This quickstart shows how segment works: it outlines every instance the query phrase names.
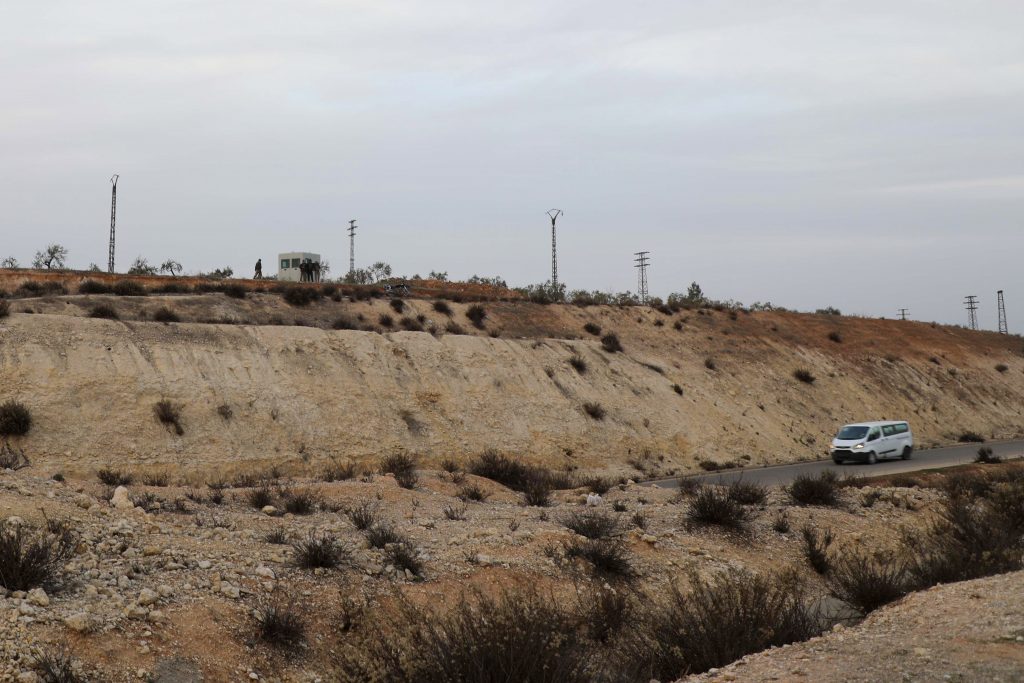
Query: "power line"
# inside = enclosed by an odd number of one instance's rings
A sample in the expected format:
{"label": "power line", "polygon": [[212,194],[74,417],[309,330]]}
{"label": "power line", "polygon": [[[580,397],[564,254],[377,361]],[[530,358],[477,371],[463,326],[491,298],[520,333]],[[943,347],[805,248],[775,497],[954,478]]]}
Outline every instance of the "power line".
{"label": "power line", "polygon": [[648,289],[647,268],[650,264],[649,251],[641,251],[634,254],[636,257],[635,262],[635,266],[638,270],[638,293],[641,304],[646,304],[648,297]]}
{"label": "power line", "polygon": [[976,330],[978,329],[977,315],[978,304],[976,295],[967,295],[964,302],[969,315],[969,329]]}
{"label": "power line", "polygon": [[909,311],[905,308],[900,308],[899,311],[899,319],[905,322],[908,318],[907,317]]}
{"label": "power line", "polygon": [[117,183],[119,178],[119,174],[114,174],[110,180],[112,187],[110,230],[108,257],[108,273],[114,273],[115,263],[115,235],[116,213],[116,197]]}
{"label": "power line", "polygon": [[1003,334],[1008,334],[1008,327],[1007,323],[1003,290],[997,290],[997,297],[998,319],[998,331]]}
{"label": "power line", "polygon": [[350,239],[350,266],[349,273],[350,279],[354,279],[354,239],[357,227],[355,218],[349,221],[349,226],[348,231]]}
{"label": "power line", "polygon": [[550,209],[547,213],[551,220],[552,238],[552,272],[551,281],[553,290],[557,292],[558,286],[557,261],[556,228],[556,222],[559,216],[563,215],[563,211],[559,209]]}

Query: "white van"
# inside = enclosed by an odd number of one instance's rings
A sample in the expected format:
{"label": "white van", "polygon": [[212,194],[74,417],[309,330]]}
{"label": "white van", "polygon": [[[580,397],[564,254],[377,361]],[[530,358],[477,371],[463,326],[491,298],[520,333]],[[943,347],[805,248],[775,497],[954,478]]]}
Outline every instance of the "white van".
{"label": "white van", "polygon": [[835,464],[842,464],[848,460],[875,464],[878,459],[899,457],[905,460],[911,457],[913,450],[913,436],[908,423],[904,421],[879,421],[850,424],[843,426],[831,443],[829,452]]}

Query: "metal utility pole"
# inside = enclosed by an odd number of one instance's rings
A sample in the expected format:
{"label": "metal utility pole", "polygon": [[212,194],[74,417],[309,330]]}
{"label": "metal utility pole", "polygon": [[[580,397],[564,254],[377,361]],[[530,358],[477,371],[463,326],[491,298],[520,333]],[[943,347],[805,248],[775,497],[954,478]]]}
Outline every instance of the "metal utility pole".
{"label": "metal utility pole", "polygon": [[978,306],[977,301],[978,297],[975,295],[967,295],[964,302],[969,315],[969,329],[976,330],[978,329],[977,316],[977,312]]}
{"label": "metal utility pole", "polygon": [[357,227],[355,218],[349,221],[349,226],[348,231],[350,239],[350,266],[349,273],[350,279],[354,279],[354,238]]}
{"label": "metal utility pole", "polygon": [[903,321],[907,320],[908,309],[902,308],[899,309],[899,319]]}
{"label": "metal utility pole", "polygon": [[115,263],[115,234],[116,212],[116,197],[117,183],[119,178],[119,174],[114,174],[110,180],[112,187],[111,215],[110,222],[110,230],[108,260],[108,273],[114,273]]}
{"label": "metal utility pole", "polygon": [[556,229],[556,222],[558,217],[563,215],[563,211],[559,209],[550,209],[547,213],[551,220],[552,238],[552,274],[551,279],[553,291],[557,291],[558,287],[557,262]]}
{"label": "metal utility pole", "polygon": [[648,299],[648,291],[647,268],[650,263],[649,251],[636,252],[635,266],[638,270],[638,293],[641,304],[646,304]]}
{"label": "metal utility pole", "polygon": [[1007,323],[1003,290],[998,290],[997,295],[998,319],[998,331],[1003,334],[1008,334],[1008,328]]}

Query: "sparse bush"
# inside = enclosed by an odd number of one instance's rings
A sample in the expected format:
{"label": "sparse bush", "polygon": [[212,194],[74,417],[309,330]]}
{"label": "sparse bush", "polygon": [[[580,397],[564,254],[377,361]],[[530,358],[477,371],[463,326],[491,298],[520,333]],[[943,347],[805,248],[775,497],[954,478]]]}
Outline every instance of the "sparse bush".
{"label": "sparse bush", "polygon": [[601,326],[596,324],[592,322],[587,322],[583,327],[586,332],[594,336],[599,336],[602,330]]}
{"label": "sparse bush", "polygon": [[154,413],[158,421],[170,428],[179,436],[184,435],[184,431],[181,421],[181,406],[163,398],[154,405]]}
{"label": "sparse bush", "polygon": [[823,575],[829,573],[831,565],[828,555],[828,549],[835,538],[829,528],[819,535],[817,530],[809,526],[805,526],[800,530],[804,545],[804,555],[811,567],[819,574]]}
{"label": "sparse bush", "polygon": [[617,500],[612,503],[612,508],[615,512],[619,513],[626,512],[628,509],[626,502],[621,500]]}
{"label": "sparse bush", "polygon": [[105,304],[100,304],[93,307],[89,312],[88,317],[92,318],[118,320],[119,316],[116,310],[112,306]]}
{"label": "sparse bush", "polygon": [[390,523],[379,522],[371,526],[364,531],[367,542],[370,548],[383,549],[388,545],[407,542],[406,537],[399,532]]}
{"label": "sparse bush", "polygon": [[799,381],[808,384],[813,384],[816,379],[813,374],[809,371],[805,369],[801,368],[794,371],[793,376]]}
{"label": "sparse bush", "polygon": [[404,301],[400,298],[392,298],[389,303],[390,307],[398,314],[400,314],[404,311],[406,306]]}
{"label": "sparse bush", "polygon": [[249,490],[246,494],[246,498],[250,506],[260,510],[267,506],[272,505],[275,499],[274,491],[268,484],[264,483]]}
{"label": "sparse bush", "polygon": [[293,544],[294,561],[297,566],[304,569],[312,569],[321,568],[328,569],[335,568],[347,559],[347,553],[334,536],[328,533],[318,534],[311,532],[308,537],[297,543]]}
{"label": "sparse bush", "polygon": [[355,330],[359,329],[357,322],[347,316],[343,315],[335,319],[332,324],[332,329],[337,330]]}
{"label": "sparse bush", "polygon": [[264,541],[267,543],[277,545],[287,545],[289,542],[289,537],[287,531],[283,528],[276,528],[264,535]]}
{"label": "sparse bush", "polygon": [[606,352],[611,353],[623,352],[624,350],[619,339],[615,333],[609,333],[600,338],[602,347]]}
{"label": "sparse bush", "polygon": [[545,507],[550,504],[550,498],[553,488],[549,477],[545,476],[543,472],[534,472],[528,479],[522,491],[525,503],[530,506]]}
{"label": "sparse bush", "polygon": [[24,404],[19,401],[11,399],[0,405],[0,436],[23,436],[29,432],[33,423],[31,412]]}
{"label": "sparse bush", "polygon": [[326,482],[346,481],[354,478],[357,474],[357,469],[355,464],[350,462],[344,463],[333,462],[324,468],[320,475],[320,480]]}
{"label": "sparse bush", "polygon": [[1003,363],[1000,363],[995,366],[996,371],[1000,373],[1006,373],[1009,369],[1007,365]]}
{"label": "sparse bush", "polygon": [[672,385],[672,388],[674,392],[681,396],[684,394],[684,389],[677,383]]}
{"label": "sparse bush", "polygon": [[245,299],[247,295],[248,291],[245,287],[240,284],[227,284],[220,287],[220,291],[228,297],[238,299]]}
{"label": "sparse bush", "polygon": [[713,486],[701,485],[697,490],[689,504],[686,515],[688,522],[692,525],[713,525],[736,531],[745,531],[750,519],[750,513],[742,505],[731,498],[727,489]]}
{"label": "sparse bush", "polygon": [[257,607],[254,614],[256,633],[259,640],[291,653],[297,652],[304,643],[306,626],[300,612],[291,602],[285,603],[265,603]]}
{"label": "sparse bush", "polygon": [[438,313],[450,317],[453,315],[452,309],[446,301],[440,300],[434,302],[432,306],[433,310]]}
{"label": "sparse bush", "polygon": [[378,524],[380,520],[378,508],[375,504],[365,501],[353,507],[345,509],[345,514],[356,529],[360,531],[365,531]]}
{"label": "sparse bush", "polygon": [[78,286],[78,294],[110,294],[111,288],[104,283],[89,279],[86,279]]}
{"label": "sparse bush", "polygon": [[380,470],[382,474],[389,473],[393,475],[397,483],[403,488],[410,489],[414,489],[418,481],[418,476],[416,472],[416,464],[414,459],[408,455],[400,453],[387,456],[381,460]]}
{"label": "sparse bush", "polygon": [[470,463],[468,469],[472,474],[495,481],[514,490],[522,491],[531,475],[531,468],[525,464],[512,459],[492,449],[488,449]]}
{"label": "sparse bush", "polygon": [[648,519],[644,512],[641,510],[634,513],[631,518],[631,521],[633,525],[642,530],[646,530],[648,523]]}
{"label": "sparse bush", "polygon": [[464,521],[466,518],[467,506],[464,502],[459,504],[446,505],[442,510],[444,515],[448,520],[455,521]]}
{"label": "sparse bush", "polygon": [[828,333],[828,339],[836,343],[842,343],[843,340],[842,337],[838,331],[833,331]]}
{"label": "sparse bush", "polygon": [[27,591],[40,586],[47,587],[56,582],[66,564],[75,554],[80,537],[64,523],[50,521],[45,529],[33,527],[24,523],[15,525],[7,524],[0,528],[0,586],[10,591]]}
{"label": "sparse bush", "polygon": [[971,431],[965,431],[958,436],[958,441],[962,443],[984,443],[986,439],[975,432]]}
{"label": "sparse bush", "polygon": [[704,361],[704,365],[707,369],[712,371],[716,370],[716,363],[714,359],[710,357],[706,357]]}
{"label": "sparse bush", "polygon": [[416,319],[406,316],[399,321],[400,326],[407,331],[421,332],[424,331],[423,325]]}
{"label": "sparse bush", "polygon": [[569,358],[567,362],[581,375],[586,374],[588,367],[586,362],[580,355],[574,355]]}
{"label": "sparse bush", "polygon": [[288,490],[283,493],[282,499],[284,510],[289,513],[297,515],[308,515],[315,512],[321,501],[320,495],[313,491],[305,489],[301,490]]}
{"label": "sparse bush", "polygon": [[847,551],[840,555],[832,563],[828,581],[829,588],[832,595],[857,609],[863,615],[904,596],[908,591],[906,566],[903,562],[890,555],[871,556],[861,551]]}
{"label": "sparse bush", "polygon": [[787,511],[781,511],[775,515],[772,525],[773,530],[781,534],[789,533],[791,527],[789,517]]}
{"label": "sparse bush", "polygon": [[730,483],[727,489],[728,497],[737,502],[746,505],[759,505],[764,504],[767,498],[767,488],[754,482],[748,482],[744,481],[740,478]]}
{"label": "sparse bush", "polygon": [[466,330],[458,324],[453,321],[448,321],[445,326],[445,331],[450,334],[457,335],[464,335]]}
{"label": "sparse bush", "polygon": [[461,681],[467,683],[485,683],[489,681],[514,681],[526,683],[590,683],[602,672],[585,635],[577,626],[578,618],[533,586],[515,589],[504,589],[495,597],[478,592],[463,596],[455,606],[443,612],[432,606],[421,607],[402,597],[393,613],[378,612],[378,622],[366,626],[369,632],[358,644],[351,640],[346,643],[339,658],[340,675],[347,681]]}
{"label": "sparse bush", "polygon": [[111,287],[111,292],[118,296],[146,296],[148,293],[144,286],[139,283],[132,280],[120,280]]}
{"label": "sparse bush", "polygon": [[475,484],[467,484],[461,487],[457,495],[458,498],[465,501],[483,502],[490,495],[478,485],[474,483]]}
{"label": "sparse bush", "polygon": [[978,449],[976,457],[974,461],[975,463],[984,464],[997,464],[1002,462],[1002,457],[995,455],[991,447],[983,446]]}
{"label": "sparse bush", "polygon": [[285,302],[293,306],[300,307],[304,307],[317,300],[323,295],[317,288],[298,285],[285,286],[282,297]]}
{"label": "sparse bush", "polygon": [[619,534],[621,530],[618,518],[602,511],[591,509],[581,511],[571,511],[561,522],[565,527],[580,535],[590,539],[597,539],[613,537]]}
{"label": "sparse bush", "polygon": [[486,310],[481,305],[475,304],[469,307],[466,311],[466,316],[477,329],[484,329],[484,322],[487,317]]}
{"label": "sparse bush", "polygon": [[394,321],[391,315],[382,312],[378,318],[378,323],[381,327],[389,329],[393,327]]}
{"label": "sparse bush", "polygon": [[795,575],[761,576],[738,570],[734,570],[707,580],[691,574],[691,591],[684,593],[673,583],[664,598],[648,600],[648,610],[631,621],[634,626],[623,638],[620,647],[624,667],[635,680],[674,680],[685,674],[698,674],[733,662],[748,654],[809,639],[822,631],[818,614],[812,609],[805,587]]}
{"label": "sparse bush", "polygon": [[166,472],[151,472],[142,476],[142,483],[147,486],[156,487],[168,487],[170,479],[169,476]]}
{"label": "sparse bush", "polygon": [[608,492],[613,487],[614,483],[611,479],[597,476],[593,476],[585,479],[581,482],[583,486],[587,487],[591,492],[602,495]]}
{"label": "sparse bush", "polygon": [[42,683],[87,683],[87,679],[78,673],[80,665],[63,644],[46,650],[35,649],[32,653],[33,667],[39,675]]}
{"label": "sparse bush", "polygon": [[126,472],[116,469],[105,467],[98,470],[96,474],[99,481],[104,484],[110,486],[128,486],[135,480],[131,473]]}
{"label": "sparse bush", "polygon": [[401,541],[396,543],[388,544],[384,549],[384,561],[400,570],[409,572],[417,576],[422,576],[423,568],[423,564],[416,549],[406,538]]}
{"label": "sparse bush", "polygon": [[154,311],[152,315],[153,320],[157,322],[170,323],[175,323],[180,322],[180,317],[166,306],[162,306]]}
{"label": "sparse bush", "polygon": [[585,402],[582,407],[584,412],[590,417],[595,420],[600,421],[604,419],[606,415],[605,409],[597,402]]}
{"label": "sparse bush", "polygon": [[579,558],[588,561],[596,573],[609,577],[630,578],[634,575],[634,570],[629,560],[627,547],[619,538],[574,538],[564,543],[563,549],[566,557],[570,559]]}
{"label": "sparse bush", "polygon": [[837,474],[830,470],[826,470],[816,476],[802,474],[797,476],[786,490],[796,503],[803,505],[837,506],[839,502],[838,495],[840,484]]}

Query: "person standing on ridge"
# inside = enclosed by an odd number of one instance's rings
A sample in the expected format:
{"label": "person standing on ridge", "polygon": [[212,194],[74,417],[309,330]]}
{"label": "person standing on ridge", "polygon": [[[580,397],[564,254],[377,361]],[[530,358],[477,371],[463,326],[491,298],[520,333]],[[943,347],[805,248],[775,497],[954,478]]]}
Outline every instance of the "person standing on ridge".
{"label": "person standing on ridge", "polygon": [[263,279],[262,270],[262,263],[261,259],[258,259],[255,265],[255,270],[254,279]]}

